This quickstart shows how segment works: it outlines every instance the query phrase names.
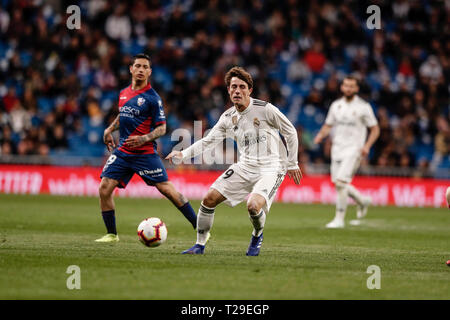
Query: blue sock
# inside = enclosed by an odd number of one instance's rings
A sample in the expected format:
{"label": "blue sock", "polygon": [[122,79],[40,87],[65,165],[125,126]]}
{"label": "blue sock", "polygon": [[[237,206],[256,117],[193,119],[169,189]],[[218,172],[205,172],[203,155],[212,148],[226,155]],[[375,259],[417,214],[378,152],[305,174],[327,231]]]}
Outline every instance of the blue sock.
{"label": "blue sock", "polygon": [[192,225],[194,229],[196,229],[197,219],[197,217],[192,207],[189,202],[187,202],[182,206],[178,208],[186,218]]}
{"label": "blue sock", "polygon": [[117,234],[116,227],[115,214],[115,210],[110,210],[108,211],[102,211],[102,215],[107,231],[107,233]]}

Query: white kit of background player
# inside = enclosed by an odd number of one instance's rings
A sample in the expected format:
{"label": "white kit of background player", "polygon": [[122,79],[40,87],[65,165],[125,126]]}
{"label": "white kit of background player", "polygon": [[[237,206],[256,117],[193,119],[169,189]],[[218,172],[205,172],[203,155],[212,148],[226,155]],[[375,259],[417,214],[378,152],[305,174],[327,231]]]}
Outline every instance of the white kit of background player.
{"label": "white kit of background player", "polygon": [[[244,200],[248,195],[247,206],[250,219],[253,225],[252,238],[247,252],[248,256],[255,256],[259,254],[263,238],[262,234],[266,218],[277,191],[287,173],[293,179],[296,184],[300,184],[301,174],[297,161],[298,153],[298,142],[296,129],[278,108],[267,102],[250,98],[253,84],[251,77],[244,69],[235,66],[224,76],[230,98],[233,103],[232,107],[225,111],[208,135],[181,152],[173,151],[167,158],[175,158],[190,159],[214,147],[226,138],[235,139],[240,155],[239,161],[228,168],[213,184],[203,200],[197,216],[197,242],[193,247],[183,252],[191,254],[202,254],[213,223],[215,207],[223,201],[230,206],[235,206]],[[286,146],[283,144],[280,133],[285,137]]]}
{"label": "white kit of background player", "polygon": [[[349,222],[354,225],[359,225],[362,218],[366,216],[368,207],[371,203],[371,198],[363,195],[350,183],[359,166],[361,158],[368,155],[371,147],[379,135],[379,128],[378,123],[370,104],[365,101],[356,94],[359,90],[358,81],[353,77],[349,76],[345,77],[341,85],[341,90],[343,97],[334,101],[330,107],[324,124],[314,139],[314,143],[320,143],[330,132],[333,127],[332,137],[331,160],[331,179],[335,186],[337,193],[335,218],[325,226],[328,228],[343,228],[345,224],[344,220],[346,212],[348,196],[354,199],[357,205],[357,219]],[[370,133],[367,139],[367,128],[369,128]]]}

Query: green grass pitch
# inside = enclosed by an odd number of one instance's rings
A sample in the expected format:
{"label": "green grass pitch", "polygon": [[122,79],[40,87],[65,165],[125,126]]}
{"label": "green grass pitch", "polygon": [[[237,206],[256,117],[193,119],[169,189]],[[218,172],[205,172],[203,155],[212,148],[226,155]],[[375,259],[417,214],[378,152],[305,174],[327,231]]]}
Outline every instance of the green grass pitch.
{"label": "green grass pitch", "polygon": [[[193,299],[277,299],[450,299],[450,269],[445,263],[450,257],[450,213],[448,209],[379,207],[370,208],[365,224],[357,227],[351,225],[342,230],[328,230],[323,227],[334,215],[334,206],[316,205],[274,204],[266,222],[264,243],[259,257],[246,257],[245,253],[250,239],[251,226],[244,204],[232,209],[222,204],[217,208],[211,238],[203,256],[180,255],[181,251],[193,245],[197,236],[192,228],[180,213],[166,200],[132,199],[116,198],[117,226],[121,241],[115,244],[100,244],[93,241],[105,233],[97,198],[4,195],[0,196],[0,299]],[[168,226],[168,241],[157,248],[147,248],[137,241],[136,228],[140,221],[151,216],[160,217]],[[71,265],[78,265],[81,271],[81,289],[70,290],[65,286],[69,275],[66,268]],[[381,271],[381,288],[369,290],[367,284],[369,265],[378,265]],[[349,206],[347,221],[355,217],[355,206]],[[196,211],[200,202],[192,201],[193,206]]]}

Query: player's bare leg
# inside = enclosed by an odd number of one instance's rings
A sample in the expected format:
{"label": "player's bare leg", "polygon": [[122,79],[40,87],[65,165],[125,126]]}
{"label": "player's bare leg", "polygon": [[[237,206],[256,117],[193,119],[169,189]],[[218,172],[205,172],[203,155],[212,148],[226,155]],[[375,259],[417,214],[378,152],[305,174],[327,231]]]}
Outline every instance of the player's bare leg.
{"label": "player's bare leg", "polygon": [[446,198],[448,207],[450,210],[450,187],[448,187],[446,191]]}
{"label": "player's bare leg", "polygon": [[102,178],[99,188],[100,203],[101,211],[115,210],[115,205],[112,193],[119,183],[117,180],[112,179],[105,177]]}
{"label": "player's bare leg", "polygon": [[255,256],[259,255],[259,254],[263,239],[263,231],[265,223],[266,218],[266,214],[262,208],[266,203],[266,199],[262,196],[258,194],[252,193],[247,202],[247,207],[249,215],[250,220],[254,228],[252,233],[252,237],[246,255],[249,256]]}
{"label": "player's bare leg", "polygon": [[115,205],[113,197],[113,192],[119,183],[117,180],[111,179],[103,176],[99,187],[100,207],[102,212],[102,216],[107,230],[107,234],[103,237],[96,240],[96,242],[115,242],[119,241],[119,237],[117,235],[115,217]]}
{"label": "player's bare leg", "polygon": [[173,184],[169,180],[164,182],[156,183],[155,186],[161,194],[162,194],[171,201],[186,218],[192,225],[195,230],[197,223],[197,218],[193,209],[188,200],[180,193],[176,190]]}
{"label": "player's bare leg", "polygon": [[221,203],[227,199],[220,193],[220,192],[213,188],[209,188],[208,192],[204,198],[203,197],[202,203],[206,206],[212,208],[214,208]]}
{"label": "player's bare leg", "polygon": [[[450,188],[449,186],[446,190],[446,199],[448,208],[450,209]],[[447,266],[449,266],[450,268],[450,260],[449,260],[446,262]]]}
{"label": "player's bare leg", "polygon": [[347,207],[348,193],[348,183],[344,181],[338,180],[335,183],[336,193],[337,191],[336,207],[336,211],[335,218],[331,222],[326,225],[327,228],[342,228],[346,225],[344,221]]}
{"label": "player's bare leg", "polygon": [[167,182],[163,182],[155,184],[155,186],[161,194],[162,194],[167,198],[177,207],[179,207],[185,204],[185,203],[189,201],[180,193],[176,190],[174,186],[170,181],[165,181]]}
{"label": "player's bare leg", "polygon": [[215,207],[227,199],[221,193],[213,188],[210,188],[207,194],[203,199],[197,215],[197,241],[195,245],[191,248],[182,252],[184,254],[203,254],[204,249],[210,235],[210,231],[212,227],[214,219],[214,215]]}

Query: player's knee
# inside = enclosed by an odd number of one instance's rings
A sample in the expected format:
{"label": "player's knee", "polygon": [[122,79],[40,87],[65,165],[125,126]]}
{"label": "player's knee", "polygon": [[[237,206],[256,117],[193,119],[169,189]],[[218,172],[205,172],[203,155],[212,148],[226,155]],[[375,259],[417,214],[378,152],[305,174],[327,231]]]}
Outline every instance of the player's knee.
{"label": "player's knee", "polygon": [[111,196],[112,192],[111,188],[105,183],[101,183],[99,187],[99,196],[102,198],[107,198]]}
{"label": "player's knee", "polygon": [[203,198],[202,203],[205,206],[209,208],[215,208],[217,205],[217,200],[213,193],[208,192],[206,196]]}
{"label": "player's knee", "polygon": [[206,196],[202,201],[202,205],[203,205],[209,208],[214,208],[216,206],[216,202],[213,198]]}
{"label": "player's knee", "polygon": [[348,183],[344,181],[338,180],[334,182],[335,186],[337,190],[345,189],[347,187]]}
{"label": "player's knee", "polygon": [[260,205],[255,201],[249,201],[247,204],[247,208],[250,215],[257,215],[260,211]]}

